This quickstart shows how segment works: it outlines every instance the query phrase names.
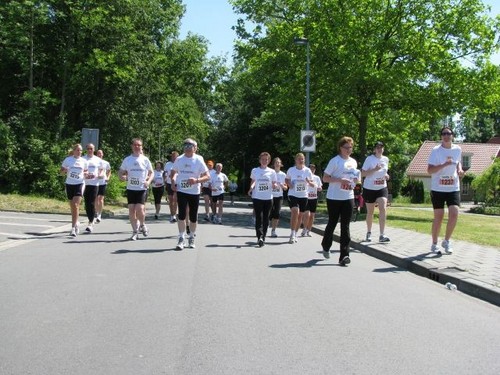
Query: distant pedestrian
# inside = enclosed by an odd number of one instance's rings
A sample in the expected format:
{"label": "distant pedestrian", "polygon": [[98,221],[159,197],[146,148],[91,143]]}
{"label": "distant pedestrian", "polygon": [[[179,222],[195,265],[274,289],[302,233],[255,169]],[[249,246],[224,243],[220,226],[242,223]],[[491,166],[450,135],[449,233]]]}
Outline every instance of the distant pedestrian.
{"label": "distant pedestrian", "polygon": [[314,184],[308,186],[308,199],[306,211],[304,212],[303,219],[303,230],[301,234],[302,237],[306,236],[311,238],[311,233],[314,222],[315,217],[318,203],[318,195],[322,190],[322,183],[321,179],[316,173],[316,164],[310,164],[309,167],[313,175],[312,179]]}
{"label": "distant pedestrian", "polygon": [[305,166],[305,157],[303,153],[298,153],[295,157],[295,166],[289,168],[286,174],[286,182],[288,186],[288,199],[291,212],[290,226],[291,230],[289,242],[292,244],[297,242],[297,232],[299,231],[302,221],[303,215],[307,208],[308,196],[308,187],[314,185],[312,172],[309,168]]}
{"label": "distant pedestrian", "polygon": [[88,161],[81,156],[82,152],[82,148],[81,144],[75,144],[72,149],[73,151],[72,155],[65,158],[60,169],[61,174],[66,175],[65,188],[67,197],[69,201],[72,220],[72,226],[70,236],[75,237],[79,234],[79,209],[82,199],[85,186],[85,178],[88,171]]}
{"label": "distant pedestrian", "polygon": [[251,172],[251,183],[248,193],[252,198],[253,207],[255,215],[255,228],[258,246],[261,247],[265,245],[267,231],[269,224],[269,216],[273,200],[272,190],[277,186],[277,179],[276,172],[268,166],[271,160],[270,154],[266,152],[262,152],[259,156],[259,167],[253,168]]}
{"label": "distant pedestrian", "polygon": [[323,182],[328,183],[327,198],[328,221],[322,241],[323,254],[326,258],[330,258],[330,251],[333,241],[333,234],[339,219],[341,224],[340,241],[340,252],[339,263],[343,266],[347,266],[351,261],[349,256],[350,244],[350,223],[353,212],[354,204],[354,194],[353,190],[360,178],[360,172],[357,168],[357,161],[349,156],[353,153],[354,142],[351,137],[343,136],[338,143],[338,155],[331,159],[324,171]]}
{"label": "distant pedestrian", "polygon": [[148,190],[153,178],[153,168],[151,162],[143,153],[143,143],[141,138],[134,138],[132,141],[132,154],[126,157],[120,166],[119,175],[120,180],[127,181],[127,198],[129,213],[129,218],[132,229],[132,235],[129,239],[133,241],[138,240],[138,233],[140,230],[145,238],[149,235],[149,231],[145,223],[145,203],[147,199]]}
{"label": "distant pedestrian", "polygon": [[427,171],[431,176],[431,196],[434,212],[434,218],[432,226],[432,239],[431,252],[438,254],[442,254],[438,245],[438,239],[444,215],[444,203],[448,208],[448,220],[446,228],[445,236],[441,244],[447,254],[452,254],[453,250],[452,245],[450,240],[457,222],[460,203],[460,179],[464,174],[461,161],[462,156],[460,147],[452,143],[453,137],[453,132],[451,128],[447,127],[443,127],[440,132],[441,136],[441,144],[433,148],[429,158]]}
{"label": "distant pedestrian", "polygon": [[104,159],[104,154],[102,150],[97,150],[96,154],[102,161],[102,165],[103,171],[99,178],[99,183],[97,196],[95,206],[96,215],[95,220],[96,223],[100,223],[102,219],[102,213],[104,205],[104,198],[106,194],[106,190],[111,174],[111,170],[110,163]]}
{"label": "distant pedestrian", "polygon": [[283,166],[281,159],[277,156],[273,161],[272,166],[277,176],[277,182],[276,186],[272,189],[273,202],[270,214],[271,224],[271,237],[275,238],[278,237],[276,230],[278,226],[281,215],[281,209],[283,201],[283,197],[284,193],[288,188],[286,181],[286,175],[281,169]]}
{"label": "distant pedestrian", "polygon": [[165,164],[164,168],[165,174],[164,173],[165,178],[166,186],[165,186],[167,194],[167,198],[169,206],[170,214],[170,222],[174,224],[177,220],[177,196],[175,191],[173,190],[171,180],[171,170],[174,162],[179,155],[178,151],[172,151],[170,155],[170,160]]}
{"label": "distant pedestrian", "polygon": [[367,209],[366,221],[367,231],[365,241],[369,242],[373,239],[371,235],[375,206],[378,205],[379,211],[379,227],[380,231],[379,238],[379,242],[388,242],[391,240],[384,234],[387,214],[388,193],[387,182],[389,178],[388,170],[389,166],[389,159],[383,155],[384,149],[384,143],[379,141],[374,145],[373,154],[367,157],[363,164],[361,172],[361,176],[365,178],[363,185],[363,199]]}
{"label": "distant pedestrian", "polygon": [[229,181],[228,190],[229,188],[230,198],[230,203],[232,207],[234,205],[234,201],[238,187],[238,186],[237,182],[233,179]]}
{"label": "distant pedestrian", "polygon": [[154,216],[156,220],[159,218],[161,207],[161,201],[163,197],[165,189],[164,174],[164,164],[160,161],[155,161],[155,168],[153,172],[154,176],[153,179],[153,183],[152,190],[154,199],[155,209],[155,214]]}
{"label": "distant pedestrian", "polygon": [[205,216],[204,220],[210,222],[214,215],[214,209],[212,209],[211,193],[210,184],[210,180],[212,176],[215,172],[214,167],[214,163],[211,159],[206,162],[209,172],[208,174],[210,179],[201,184],[201,191],[203,196],[205,212]]}
{"label": "distant pedestrian", "polygon": [[227,188],[228,184],[228,178],[222,171],[223,166],[222,163],[216,163],[215,168],[215,172],[211,176],[210,184],[212,204],[216,204],[216,215],[213,220],[213,223],[222,224],[222,220],[224,197],[224,193]]}
{"label": "distant pedestrian", "polygon": [[88,171],[85,177],[85,183],[84,198],[86,214],[87,214],[88,224],[85,230],[88,233],[92,233],[94,221],[96,214],[96,210],[95,203],[97,198],[99,182],[101,181],[103,171],[102,160],[94,154],[95,146],[90,142],[86,147],[87,154],[83,158],[87,160],[88,166]]}
{"label": "distant pedestrian", "polygon": [[179,235],[176,250],[183,250],[186,234],[186,220],[188,214],[189,216],[189,224],[190,232],[188,242],[189,248],[195,248],[195,243],[199,203],[200,187],[200,183],[204,183],[210,181],[209,171],[204,159],[201,155],[196,154],[198,147],[197,142],[190,138],[184,140],[183,148],[184,153],[176,159],[171,171],[172,189],[177,192],[178,208],[178,225]]}

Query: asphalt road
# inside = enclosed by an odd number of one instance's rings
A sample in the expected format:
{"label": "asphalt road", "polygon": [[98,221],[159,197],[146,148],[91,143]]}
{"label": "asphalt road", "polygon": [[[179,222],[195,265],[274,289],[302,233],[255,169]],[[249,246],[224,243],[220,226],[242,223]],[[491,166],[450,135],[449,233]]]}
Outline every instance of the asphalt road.
{"label": "asphalt road", "polygon": [[[0,375],[35,374],[104,374],[399,374],[500,374],[500,311],[498,307],[447,289],[441,285],[353,250],[349,267],[338,267],[338,252],[326,261],[320,252],[320,237],[300,238],[297,244],[287,244],[289,230],[284,228],[261,249],[256,246],[249,209],[227,208],[223,225],[200,223],[196,249],[175,250],[177,227],[165,220],[149,221],[150,237],[128,242],[130,227],[125,217],[107,219],[97,226],[93,234],[69,238],[69,216],[31,215],[0,212]],[[3,225],[15,221],[26,225]]]}

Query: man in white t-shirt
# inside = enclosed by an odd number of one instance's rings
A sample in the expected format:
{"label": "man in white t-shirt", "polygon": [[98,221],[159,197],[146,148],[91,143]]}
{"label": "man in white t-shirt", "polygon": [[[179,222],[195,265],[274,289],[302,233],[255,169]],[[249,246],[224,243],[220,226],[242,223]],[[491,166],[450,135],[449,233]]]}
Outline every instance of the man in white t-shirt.
{"label": "man in white t-shirt", "polygon": [[444,239],[441,244],[447,254],[451,254],[453,251],[450,240],[458,219],[458,215],[460,202],[460,182],[459,178],[463,176],[464,172],[462,168],[461,157],[461,148],[452,143],[453,137],[453,132],[451,128],[447,127],[443,127],[441,131],[441,144],[435,147],[432,151],[429,158],[427,171],[431,176],[431,198],[434,210],[434,218],[432,226],[432,239],[431,252],[438,254],[442,254],[438,245],[438,238],[444,215],[444,204],[446,203],[448,207],[448,220]]}
{"label": "man in white t-shirt", "polygon": [[210,184],[212,204],[215,204],[216,208],[216,215],[213,222],[218,224],[222,224],[223,205],[224,199],[224,193],[228,186],[228,178],[222,171],[223,166],[222,163],[216,163],[215,168],[215,172],[211,176]]}
{"label": "man in white t-shirt", "polygon": [[103,150],[97,150],[96,154],[102,161],[102,166],[103,170],[101,175],[99,177],[99,184],[97,196],[95,206],[96,213],[95,222],[99,224],[102,219],[102,212],[104,205],[104,197],[106,192],[106,188],[111,174],[111,170],[110,163],[103,159],[104,155]]}
{"label": "man in white t-shirt", "polygon": [[148,236],[149,232],[145,222],[145,204],[147,197],[148,190],[154,176],[153,171],[153,167],[149,159],[143,155],[143,141],[139,138],[132,139],[132,154],[126,157],[120,166],[119,175],[120,180],[127,181],[127,199],[129,211],[129,217],[133,232],[130,239],[134,241],[138,239],[138,231],[142,232],[144,237]]}
{"label": "man in white t-shirt", "polygon": [[177,198],[176,194],[172,188],[171,180],[170,176],[171,174],[171,170],[176,159],[180,154],[176,151],[172,151],[170,155],[170,161],[166,162],[164,168],[165,172],[164,176],[165,176],[166,189],[170,212],[170,222],[174,224],[177,220],[176,213],[177,215]]}
{"label": "man in white t-shirt", "polygon": [[84,201],[88,222],[86,229],[85,229],[87,233],[91,233],[93,229],[94,220],[96,216],[96,209],[95,204],[98,192],[98,188],[103,171],[102,159],[94,154],[95,146],[90,142],[86,147],[87,153],[84,157],[88,164],[88,172],[85,179]]}
{"label": "man in white t-shirt", "polygon": [[189,137],[184,142],[183,147],[184,153],[176,159],[172,167],[171,174],[172,186],[173,190],[177,192],[178,210],[178,225],[179,235],[176,249],[180,250],[184,249],[184,243],[186,232],[186,221],[187,211],[189,207],[189,220],[190,236],[188,240],[188,246],[195,249],[195,242],[200,190],[200,184],[209,181],[210,178],[208,170],[203,157],[196,154],[197,148],[197,142]]}

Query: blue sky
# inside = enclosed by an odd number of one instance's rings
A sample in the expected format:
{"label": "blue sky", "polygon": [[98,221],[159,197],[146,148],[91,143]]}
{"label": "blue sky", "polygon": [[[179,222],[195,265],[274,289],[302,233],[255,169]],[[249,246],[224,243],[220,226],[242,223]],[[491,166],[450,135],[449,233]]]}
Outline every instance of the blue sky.
{"label": "blue sky", "polygon": [[[235,32],[230,28],[236,24],[238,15],[233,12],[232,7],[227,0],[182,0],[186,7],[186,12],[181,24],[181,38],[185,37],[188,31],[204,36],[210,43],[209,48],[209,52],[210,56],[226,55],[230,60],[232,53],[233,43],[236,38]],[[484,3],[492,6],[492,14],[496,15],[500,14],[500,1],[496,0],[483,0]],[[497,54],[492,62],[500,65],[500,54]]]}

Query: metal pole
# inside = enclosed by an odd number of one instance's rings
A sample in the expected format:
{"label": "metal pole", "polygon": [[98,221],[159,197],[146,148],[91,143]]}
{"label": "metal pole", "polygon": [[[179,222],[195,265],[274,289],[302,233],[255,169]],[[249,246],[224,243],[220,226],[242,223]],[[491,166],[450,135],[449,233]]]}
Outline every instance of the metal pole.
{"label": "metal pole", "polygon": [[[306,130],[310,130],[310,52],[309,41],[307,41],[306,48],[307,61],[306,68]],[[306,156],[306,166],[309,166],[310,162],[310,152],[308,151],[305,156]]]}

